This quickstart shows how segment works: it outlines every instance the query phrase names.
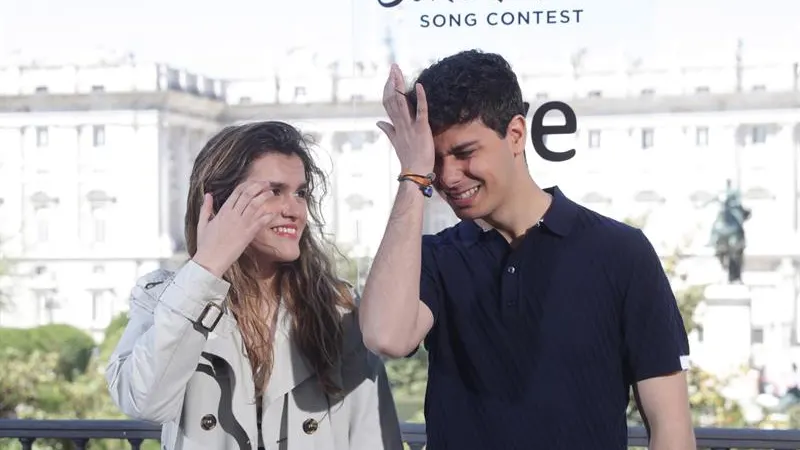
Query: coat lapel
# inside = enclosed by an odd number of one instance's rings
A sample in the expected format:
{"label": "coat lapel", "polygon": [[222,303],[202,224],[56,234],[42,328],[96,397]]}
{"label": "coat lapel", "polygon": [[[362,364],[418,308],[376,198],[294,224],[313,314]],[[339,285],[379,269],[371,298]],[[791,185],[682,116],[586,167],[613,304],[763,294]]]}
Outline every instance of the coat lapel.
{"label": "coat lapel", "polygon": [[253,397],[254,387],[251,368],[247,356],[241,351],[243,344],[234,319],[226,316],[221,322],[214,332],[210,333],[204,349],[198,371],[203,371],[204,366],[212,370],[210,375],[220,384],[220,399],[213,399],[217,404],[216,411],[208,410],[217,416],[220,424],[231,439],[232,448],[254,448],[257,441],[257,425]]}
{"label": "coat lapel", "polygon": [[293,390],[298,385],[313,375],[313,371],[307,361],[291,338],[291,316],[282,304],[278,312],[278,319],[274,342],[274,368],[265,392],[265,407],[272,403],[278,398]]}

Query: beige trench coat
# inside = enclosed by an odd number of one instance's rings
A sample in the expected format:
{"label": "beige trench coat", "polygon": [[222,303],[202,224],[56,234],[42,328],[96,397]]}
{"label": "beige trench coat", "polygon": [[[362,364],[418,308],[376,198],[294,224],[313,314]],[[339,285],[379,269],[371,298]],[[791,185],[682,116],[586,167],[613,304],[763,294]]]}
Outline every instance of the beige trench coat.
{"label": "beige trench coat", "polygon": [[[162,424],[162,448],[169,450],[257,450],[258,434],[252,372],[235,319],[221,307],[230,285],[190,260],[176,273],[161,270],[149,273],[137,281],[130,298],[130,320],[105,372],[111,397],[123,412],[133,418]],[[345,331],[343,356],[335,377],[348,394],[342,399],[334,400],[325,395],[306,361],[289,337],[288,315],[281,309],[275,339],[274,370],[263,398],[262,430],[264,447],[268,450],[402,450],[398,419],[382,361],[364,347],[355,314],[348,312],[342,318]]]}

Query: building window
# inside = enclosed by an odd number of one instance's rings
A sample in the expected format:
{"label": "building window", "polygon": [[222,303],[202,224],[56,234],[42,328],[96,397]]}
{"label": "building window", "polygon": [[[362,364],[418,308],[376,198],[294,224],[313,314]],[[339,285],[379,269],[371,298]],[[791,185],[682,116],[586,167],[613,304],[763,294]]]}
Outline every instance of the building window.
{"label": "building window", "polygon": [[90,291],[92,298],[92,324],[105,325],[113,318],[113,309],[108,289],[94,289]]}
{"label": "building window", "polygon": [[754,344],[763,344],[764,340],[764,332],[763,328],[758,327],[751,329],[751,343]]}
{"label": "building window", "polygon": [[707,86],[700,86],[696,88],[696,93],[701,94],[708,93],[710,92],[710,88]]}
{"label": "building window", "polygon": [[107,238],[108,209],[111,205],[116,203],[116,198],[108,195],[105,191],[99,190],[93,190],[87,193],[87,199],[89,208],[88,212],[89,216],[88,218],[89,222],[88,230],[91,236],[87,236],[90,242],[96,244],[101,244],[106,242]]}
{"label": "building window", "polygon": [[59,204],[59,198],[52,197],[39,190],[30,197],[30,203],[32,207],[29,213],[33,224],[31,232],[34,234],[30,238],[33,242],[40,243],[45,243],[50,241],[50,223],[54,216],[55,211],[55,206]]}
{"label": "building window", "polygon": [[709,138],[709,131],[708,127],[696,127],[696,146],[704,147],[708,146]]}
{"label": "building window", "polygon": [[59,204],[59,199],[48,195],[41,191],[34,193],[30,198],[32,206],[32,213],[34,225],[34,230],[31,230],[36,234],[32,237],[35,242],[44,243],[50,241],[49,230],[49,226],[54,214],[55,210],[54,206]]}
{"label": "building window", "polygon": [[178,70],[172,69],[167,69],[167,86],[169,90],[181,90],[181,85],[180,74]]}
{"label": "building window", "polygon": [[40,244],[49,242],[50,208],[41,208],[36,210],[36,234],[35,238],[36,242]]}
{"label": "building window", "polygon": [[601,131],[599,130],[590,130],[589,133],[589,143],[588,141],[589,148],[598,148],[600,147],[601,139]]}
{"label": "building window", "polygon": [[593,98],[601,98],[602,96],[602,91],[597,90],[593,90],[588,92],[588,97]]}
{"label": "building window", "polygon": [[304,98],[306,95],[306,88],[301,86],[299,86],[295,88],[294,92],[294,96],[295,100]]}
{"label": "building window", "polygon": [[55,311],[59,306],[55,299],[55,294],[52,290],[46,289],[38,289],[33,292],[36,298],[36,316],[37,324],[42,325],[54,323],[54,315]]}
{"label": "building window", "polygon": [[48,127],[39,126],[41,127],[36,127],[36,141],[37,147],[45,147],[49,145],[49,132]]}
{"label": "building window", "polygon": [[641,91],[641,96],[646,97],[651,97],[655,95],[655,90],[651,88],[646,88]]}
{"label": "building window", "polygon": [[546,92],[538,92],[536,95],[536,99],[542,101],[544,101],[548,99],[549,97],[548,93]]}
{"label": "building window", "polygon": [[762,92],[766,91],[766,86],[764,85],[756,85],[752,86],[752,91],[758,92]]}
{"label": "building window", "polygon": [[105,91],[105,89],[103,85],[94,85],[91,87],[91,91],[96,93],[100,93]]}
{"label": "building window", "polygon": [[100,147],[105,145],[105,127],[102,125],[93,125],[93,145],[96,147]]}
{"label": "building window", "polygon": [[35,88],[35,92],[38,94],[44,94],[48,92],[48,88],[45,86],[38,86]]}
{"label": "building window", "polygon": [[103,244],[106,240],[106,221],[105,212],[103,208],[96,208],[92,214],[92,218],[93,242],[97,244]]}
{"label": "building window", "polygon": [[641,145],[642,149],[648,149],[654,147],[654,130],[651,128],[646,128],[641,130]]}
{"label": "building window", "polygon": [[752,126],[751,133],[751,144],[765,144],[767,137],[767,131],[765,126],[762,125]]}

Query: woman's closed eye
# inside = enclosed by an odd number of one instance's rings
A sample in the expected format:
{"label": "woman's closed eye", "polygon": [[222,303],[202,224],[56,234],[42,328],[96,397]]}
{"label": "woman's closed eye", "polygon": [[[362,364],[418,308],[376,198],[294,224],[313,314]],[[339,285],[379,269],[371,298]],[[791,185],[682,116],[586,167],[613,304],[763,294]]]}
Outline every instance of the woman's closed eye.
{"label": "woman's closed eye", "polygon": [[[299,189],[293,194],[300,198],[305,199],[308,197],[308,190],[304,188],[305,189]],[[285,191],[280,188],[274,188],[270,190],[271,194],[275,197],[280,197],[283,193]]]}

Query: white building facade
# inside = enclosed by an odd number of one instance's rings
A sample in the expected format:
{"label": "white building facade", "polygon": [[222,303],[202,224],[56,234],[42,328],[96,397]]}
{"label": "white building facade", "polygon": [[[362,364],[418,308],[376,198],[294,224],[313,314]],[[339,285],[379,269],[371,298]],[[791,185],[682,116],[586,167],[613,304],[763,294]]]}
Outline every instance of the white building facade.
{"label": "white building facade", "polygon": [[138,63],[122,58],[81,66],[40,63],[0,68],[0,231],[3,258],[9,263],[4,292],[8,304],[0,313],[0,326],[27,327],[50,323],[69,323],[99,335],[114,315],[126,309],[132,280],[143,273],[165,264],[183,249],[183,215],[189,171],[195,154],[218,125],[215,115],[224,109],[224,84],[160,65]]}
{"label": "white building facade", "polygon": [[[396,156],[375,122],[385,117],[379,100],[386,71],[380,65],[365,64],[347,77],[322,76],[307,67],[266,80],[213,80],[158,64],[142,64],[125,58],[91,65],[19,65],[0,68],[0,231],[3,257],[10,262],[11,275],[4,280],[12,305],[0,313],[0,326],[32,326],[53,322],[70,323],[98,334],[113,315],[125,309],[131,284],[139,275],[161,265],[174,265],[184,259],[183,218],[191,162],[209,136],[225,124],[278,118],[297,124],[317,141],[319,162],[331,175],[325,207],[326,231],[350,256],[370,258],[378,248],[395,195],[400,168]],[[649,69],[519,76],[532,111],[550,99],[570,103],[579,120],[575,134],[548,137],[547,144],[556,151],[575,147],[578,155],[564,163],[545,162],[529,149],[528,161],[535,179],[543,186],[558,184],[569,197],[593,209],[619,219],[647,217],[645,230],[661,254],[668,256],[679,246],[690,255],[681,266],[689,283],[719,283],[721,272],[705,246],[716,206],[708,203],[724,190],[727,178],[740,188],[753,215],[747,226],[749,245],[744,279],[752,295],[751,321],[734,332],[747,334],[754,359],[764,346],[789,351],[797,347],[798,190],[800,102],[797,65],[787,64],[764,67]],[[454,216],[442,199],[431,199],[425,219],[426,232],[435,232],[455,222]],[[698,353],[703,354],[702,340],[711,337],[695,336]],[[564,119],[547,116],[555,124]]]}

